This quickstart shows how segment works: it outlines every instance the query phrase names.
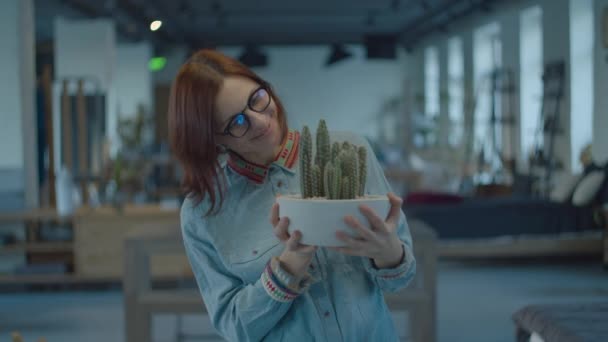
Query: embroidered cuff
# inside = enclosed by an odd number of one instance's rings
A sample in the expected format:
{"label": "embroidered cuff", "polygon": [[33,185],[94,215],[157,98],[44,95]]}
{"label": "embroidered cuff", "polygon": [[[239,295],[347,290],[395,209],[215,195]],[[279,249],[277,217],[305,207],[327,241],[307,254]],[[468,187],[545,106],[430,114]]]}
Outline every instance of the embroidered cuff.
{"label": "embroidered cuff", "polygon": [[270,261],[265,268],[261,276],[261,281],[264,289],[270,297],[277,301],[282,302],[287,302],[291,301],[296,298],[298,294],[290,290],[281,284],[280,283],[273,274],[270,268]]}
{"label": "embroidered cuff", "polygon": [[377,269],[374,265],[372,259],[364,258],[364,262],[365,266],[369,273],[375,276],[385,279],[393,279],[398,278],[404,276],[408,273],[410,263],[413,257],[409,248],[402,242],[402,247],[404,252],[403,257],[400,264],[393,268],[383,269]]}
{"label": "embroidered cuff", "polygon": [[272,272],[277,278],[281,284],[285,286],[289,289],[299,294],[305,291],[309,287],[312,282],[312,277],[308,273],[303,276],[302,279],[298,279],[294,276],[289,273],[290,272],[285,271],[280,262],[278,257],[272,257],[269,263]]}

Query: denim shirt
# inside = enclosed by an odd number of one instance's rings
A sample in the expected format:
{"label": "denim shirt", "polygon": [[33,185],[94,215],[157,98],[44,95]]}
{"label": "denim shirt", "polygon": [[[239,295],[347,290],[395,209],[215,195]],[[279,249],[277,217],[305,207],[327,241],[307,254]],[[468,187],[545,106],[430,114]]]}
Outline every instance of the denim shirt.
{"label": "denim shirt", "polygon": [[[415,266],[411,236],[403,212],[399,216],[398,234],[404,245],[405,257],[401,264],[391,269],[376,269],[369,258],[349,256],[321,247],[317,249],[308,271],[313,280],[309,288],[294,300],[286,303],[274,300],[264,289],[259,278],[271,257],[280,255],[284,247],[273,234],[270,218],[270,210],[277,195],[299,193],[298,162],[286,166],[285,159],[273,162],[257,180],[224,159],[220,163],[228,183],[228,190],[220,211],[214,216],[203,217],[209,207],[208,200],[195,205],[189,197],[184,201],[181,212],[181,224],[185,248],[198,285],[213,326],[226,340],[234,341],[397,341],[398,337],[389,311],[384,300],[383,291],[393,292],[406,286],[414,276]],[[346,141],[368,148],[368,164],[366,194],[385,194],[391,191],[380,166],[367,141],[355,134],[332,132],[331,141]],[[288,148],[297,155],[297,142]],[[256,165],[247,165],[249,170]]]}

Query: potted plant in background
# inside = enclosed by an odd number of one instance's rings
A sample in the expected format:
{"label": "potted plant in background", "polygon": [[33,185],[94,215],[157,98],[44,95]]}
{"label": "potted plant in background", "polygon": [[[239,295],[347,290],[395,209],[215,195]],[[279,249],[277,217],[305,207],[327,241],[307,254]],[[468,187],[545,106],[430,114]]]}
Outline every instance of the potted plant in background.
{"label": "potted plant in background", "polygon": [[367,173],[367,149],[363,146],[357,146],[348,142],[330,142],[329,133],[325,121],[320,119],[316,134],[316,152],[313,157],[313,145],[311,132],[307,126],[303,127],[299,151],[300,195],[293,195],[281,196],[277,199],[280,207],[281,216],[287,216],[290,221],[289,230],[300,230],[302,234],[301,244],[324,246],[343,246],[342,242],[336,238],[336,232],[340,230],[354,236],[354,231],[344,221],[344,217],[349,215],[353,216],[361,222],[366,222],[366,218],[359,212],[359,206],[363,204],[368,206],[381,216],[386,216],[390,208],[390,204],[387,195],[365,194],[365,188]]}

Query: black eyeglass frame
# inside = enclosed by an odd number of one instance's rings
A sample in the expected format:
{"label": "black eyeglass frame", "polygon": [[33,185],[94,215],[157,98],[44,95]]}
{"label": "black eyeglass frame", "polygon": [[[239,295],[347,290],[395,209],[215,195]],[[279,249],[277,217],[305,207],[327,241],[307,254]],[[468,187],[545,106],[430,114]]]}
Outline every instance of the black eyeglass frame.
{"label": "black eyeglass frame", "polygon": [[[240,112],[232,116],[229,120],[228,124],[221,133],[215,133],[219,135],[225,136],[229,135],[235,138],[240,138],[246,135],[251,127],[251,120],[245,112],[248,108],[253,111],[257,113],[261,113],[265,111],[271,103],[272,99],[272,95],[267,84],[262,84],[253,90],[249,96],[246,107]],[[242,135],[238,136],[233,134],[230,129],[234,121],[239,115],[243,115],[247,123],[247,128]],[[268,95],[268,101],[262,109],[258,110],[254,109],[251,104],[253,99],[252,97],[260,90],[264,90]]]}

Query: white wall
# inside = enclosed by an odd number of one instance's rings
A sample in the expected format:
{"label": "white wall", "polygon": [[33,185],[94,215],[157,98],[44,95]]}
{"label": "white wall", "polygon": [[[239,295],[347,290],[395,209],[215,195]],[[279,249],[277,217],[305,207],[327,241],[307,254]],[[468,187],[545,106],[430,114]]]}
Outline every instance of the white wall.
{"label": "white wall", "polygon": [[[54,103],[55,146],[61,146],[60,117],[60,92],[62,79],[85,78],[85,93],[89,93],[96,88],[106,96],[106,128],[107,136],[112,143],[111,148],[112,152],[116,152],[118,137],[116,131],[117,117],[116,88],[114,83],[116,79],[116,59],[117,57],[115,23],[109,19],[79,20],[69,20],[59,17],[54,20],[54,47],[55,77],[53,105]],[[56,148],[55,163],[57,169],[61,168],[61,148]],[[71,82],[69,90],[73,95],[76,91],[76,82]]]}
{"label": "white wall", "polygon": [[152,54],[152,50],[150,44],[145,42],[134,44],[122,44],[117,46],[117,51],[116,72],[114,84],[116,91],[116,102],[118,110],[118,115],[126,117],[131,117],[135,116],[139,104],[143,105],[146,111],[153,110],[152,93],[152,78],[148,67],[148,63]]}
{"label": "white wall", "polygon": [[20,70],[22,58],[20,45],[21,33],[19,0],[10,0],[0,13],[0,41],[4,47],[0,51],[0,83],[0,119],[2,123],[0,127],[0,168],[23,168],[23,164],[22,117],[23,106],[21,89],[22,77]]}
{"label": "white wall", "polygon": [[54,57],[56,78],[75,77],[91,77],[99,81],[101,88],[105,90],[109,89],[114,78],[116,67],[116,38],[114,22],[108,19],[84,20],[69,20],[58,17],[54,23]]}
{"label": "white wall", "polygon": [[594,117],[593,126],[593,156],[600,162],[608,162],[608,46],[603,42],[608,40],[608,32],[604,32],[605,23],[603,23],[604,12],[608,7],[608,0],[595,0],[595,29],[596,33],[595,38],[594,69]]}
{"label": "white wall", "polygon": [[164,51],[158,54],[158,57],[165,57],[167,61],[164,69],[152,73],[152,77],[154,84],[171,84],[177,72],[180,67],[185,61],[188,56],[188,50],[185,48],[176,47],[166,51]]}
{"label": "white wall", "polygon": [[[269,63],[267,67],[253,69],[261,76],[273,84],[287,109],[290,127],[300,128],[304,124],[316,128],[319,118],[325,118],[330,130],[348,130],[374,138],[378,138],[378,115],[383,102],[390,97],[402,93],[404,78],[402,55],[399,59],[388,61],[369,61],[365,59],[365,50],[360,46],[347,46],[354,56],[328,68],[323,66],[330,52],[327,46],[304,46],[300,47],[277,47],[263,48],[268,53]],[[241,49],[222,49],[226,54],[235,57],[240,53]]]}
{"label": "white wall", "polygon": [[3,4],[3,10],[0,14],[0,41],[3,45],[0,54],[0,119],[0,170],[9,173],[9,178],[5,172],[1,188],[5,191],[24,191],[25,207],[36,207],[38,203],[38,186],[36,117],[35,96],[36,89],[35,70],[35,54],[34,5],[32,0],[9,0]]}

